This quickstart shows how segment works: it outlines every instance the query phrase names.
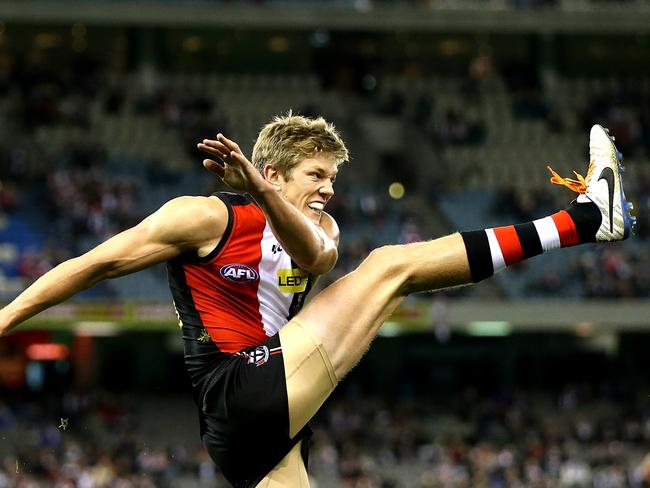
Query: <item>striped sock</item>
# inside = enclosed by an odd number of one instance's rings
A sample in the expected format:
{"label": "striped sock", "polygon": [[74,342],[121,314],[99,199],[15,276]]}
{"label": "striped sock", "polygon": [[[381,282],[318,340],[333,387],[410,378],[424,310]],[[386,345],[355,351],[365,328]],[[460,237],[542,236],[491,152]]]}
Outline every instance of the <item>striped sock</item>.
{"label": "striped sock", "polygon": [[574,202],[566,209],[544,218],[521,224],[486,229],[477,231],[461,232],[467,252],[473,282],[478,282],[511,265],[540,254],[555,249],[573,246],[589,242],[595,242],[595,235],[602,218],[596,205],[590,202],[584,203]]}

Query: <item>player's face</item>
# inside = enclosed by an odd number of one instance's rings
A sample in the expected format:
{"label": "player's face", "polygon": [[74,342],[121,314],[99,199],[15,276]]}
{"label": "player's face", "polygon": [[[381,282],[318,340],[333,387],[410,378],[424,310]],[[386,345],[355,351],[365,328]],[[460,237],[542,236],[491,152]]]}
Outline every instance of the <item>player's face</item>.
{"label": "player's face", "polygon": [[316,224],[318,224],[325,206],[334,194],[333,186],[338,170],[334,157],[330,154],[324,153],[303,160],[293,168],[286,179],[280,177],[281,194],[300,211]]}

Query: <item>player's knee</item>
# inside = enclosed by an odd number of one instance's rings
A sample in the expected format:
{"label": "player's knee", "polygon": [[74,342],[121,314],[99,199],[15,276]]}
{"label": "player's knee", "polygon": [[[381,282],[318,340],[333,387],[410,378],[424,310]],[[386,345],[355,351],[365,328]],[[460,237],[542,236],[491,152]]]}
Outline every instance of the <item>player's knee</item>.
{"label": "player's knee", "polygon": [[407,268],[403,262],[403,258],[404,254],[403,249],[404,245],[390,245],[377,248],[373,250],[362,264],[361,267],[371,275],[375,275],[377,280],[388,281],[394,281],[401,283],[408,279],[407,272]]}

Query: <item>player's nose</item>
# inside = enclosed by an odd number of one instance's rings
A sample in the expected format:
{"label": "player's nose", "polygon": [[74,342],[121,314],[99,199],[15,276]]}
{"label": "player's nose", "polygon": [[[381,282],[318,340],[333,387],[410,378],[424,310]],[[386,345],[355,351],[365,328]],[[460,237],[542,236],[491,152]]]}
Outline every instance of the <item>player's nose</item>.
{"label": "player's nose", "polygon": [[326,195],[329,198],[334,195],[334,190],[332,181],[328,181],[322,185],[319,190],[322,195]]}

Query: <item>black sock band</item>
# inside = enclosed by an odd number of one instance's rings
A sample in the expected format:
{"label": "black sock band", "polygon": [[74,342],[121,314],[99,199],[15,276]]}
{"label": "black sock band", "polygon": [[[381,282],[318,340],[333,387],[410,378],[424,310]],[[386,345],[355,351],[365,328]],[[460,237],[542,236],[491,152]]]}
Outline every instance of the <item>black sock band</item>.
{"label": "black sock band", "polygon": [[596,234],[602,222],[602,216],[597,206],[592,202],[579,203],[574,201],[566,208],[566,212],[569,214],[575,225],[579,237],[580,243],[596,242]]}
{"label": "black sock band", "polygon": [[466,249],[472,280],[475,283],[494,275],[494,270],[488,238],[485,230],[462,232],[460,233],[463,239]]}
{"label": "black sock band", "polygon": [[523,253],[523,259],[527,259],[543,253],[543,249],[538,232],[533,222],[528,222],[526,223],[514,225],[515,230],[519,239]]}

